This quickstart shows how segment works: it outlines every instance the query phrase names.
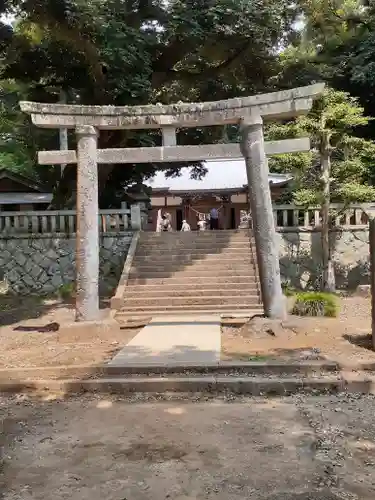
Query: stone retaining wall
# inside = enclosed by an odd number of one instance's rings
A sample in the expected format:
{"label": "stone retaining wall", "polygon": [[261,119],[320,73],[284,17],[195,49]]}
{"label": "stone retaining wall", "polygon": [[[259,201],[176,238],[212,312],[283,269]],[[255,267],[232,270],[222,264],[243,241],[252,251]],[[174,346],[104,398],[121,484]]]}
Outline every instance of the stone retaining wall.
{"label": "stone retaining wall", "polygon": [[[20,294],[36,293],[43,294],[49,294],[55,292],[64,284],[71,283],[75,278],[75,255],[76,237],[41,235],[34,237],[20,235],[16,237],[0,237],[0,278],[3,282],[3,286],[8,286],[10,292]],[[100,288],[101,294],[107,294],[113,292],[118,283],[132,236],[131,232],[116,234],[107,233],[100,237]]]}
{"label": "stone retaining wall", "polygon": [[[11,292],[21,294],[35,293],[48,294],[57,291],[63,284],[70,283],[75,280],[75,237],[71,238],[65,236],[40,235],[33,237],[27,236],[0,237],[0,281],[5,280]],[[281,272],[283,280],[298,288],[313,288],[317,286],[321,277],[321,236],[319,231],[307,231],[291,229],[279,232],[280,256]],[[338,289],[355,289],[359,284],[369,284],[369,234],[367,229],[362,228],[331,232],[331,241],[336,272],[337,285]],[[101,294],[111,294],[118,284],[131,239],[132,232],[117,234],[108,233],[100,237],[100,286]]]}
{"label": "stone retaining wall", "polygon": [[[305,231],[301,229],[295,230],[291,229],[282,231],[278,233],[280,248],[280,256],[281,272],[283,280],[298,288],[316,288],[320,281],[322,274],[322,256],[321,235],[320,231]],[[369,284],[369,230],[364,228],[331,231],[330,235],[333,261],[335,266],[337,289],[354,290],[359,284]]]}

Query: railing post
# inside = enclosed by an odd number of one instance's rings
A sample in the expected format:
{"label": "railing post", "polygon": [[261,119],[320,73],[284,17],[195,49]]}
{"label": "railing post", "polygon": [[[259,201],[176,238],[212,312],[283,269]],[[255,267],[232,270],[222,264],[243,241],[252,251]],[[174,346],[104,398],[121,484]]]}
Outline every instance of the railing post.
{"label": "railing post", "polygon": [[131,216],[131,225],[132,229],[137,230],[141,230],[142,228],[141,212],[139,204],[134,204],[130,206]]}

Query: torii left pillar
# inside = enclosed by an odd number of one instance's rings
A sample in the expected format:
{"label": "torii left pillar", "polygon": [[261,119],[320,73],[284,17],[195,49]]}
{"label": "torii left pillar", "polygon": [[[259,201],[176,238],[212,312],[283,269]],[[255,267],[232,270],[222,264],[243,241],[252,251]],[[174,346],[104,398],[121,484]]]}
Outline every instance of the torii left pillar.
{"label": "torii left pillar", "polygon": [[76,274],[76,321],[94,321],[100,319],[99,302],[99,238],[98,215],[98,181],[97,152],[98,130],[92,126],[80,126],[76,128],[77,142],[77,223]]}

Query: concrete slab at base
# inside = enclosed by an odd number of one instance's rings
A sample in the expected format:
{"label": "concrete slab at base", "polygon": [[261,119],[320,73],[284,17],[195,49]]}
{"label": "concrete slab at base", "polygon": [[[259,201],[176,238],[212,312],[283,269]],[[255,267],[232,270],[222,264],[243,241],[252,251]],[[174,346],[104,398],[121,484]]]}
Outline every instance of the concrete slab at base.
{"label": "concrete slab at base", "polygon": [[221,350],[221,336],[219,315],[196,316],[196,317],[171,315],[152,319],[150,323],[144,328],[110,361],[109,365],[116,366],[123,366],[135,363],[158,363],[162,364],[178,362],[192,363],[197,362],[210,363],[219,361]]}
{"label": "concrete slab at base", "polygon": [[118,330],[120,327],[116,320],[110,318],[94,321],[86,321],[62,324],[60,327],[58,334],[58,341],[61,343],[88,343],[95,339],[105,339],[109,332],[114,329]]}

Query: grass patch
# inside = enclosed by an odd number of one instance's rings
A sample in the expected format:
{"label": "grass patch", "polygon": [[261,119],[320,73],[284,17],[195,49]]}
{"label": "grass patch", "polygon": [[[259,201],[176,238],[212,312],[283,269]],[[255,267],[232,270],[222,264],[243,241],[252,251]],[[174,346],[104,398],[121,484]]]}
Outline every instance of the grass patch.
{"label": "grass patch", "polygon": [[323,292],[302,292],[295,295],[296,299],[292,310],[292,314],[300,316],[329,317],[337,317],[339,310],[339,303],[336,295]]}

